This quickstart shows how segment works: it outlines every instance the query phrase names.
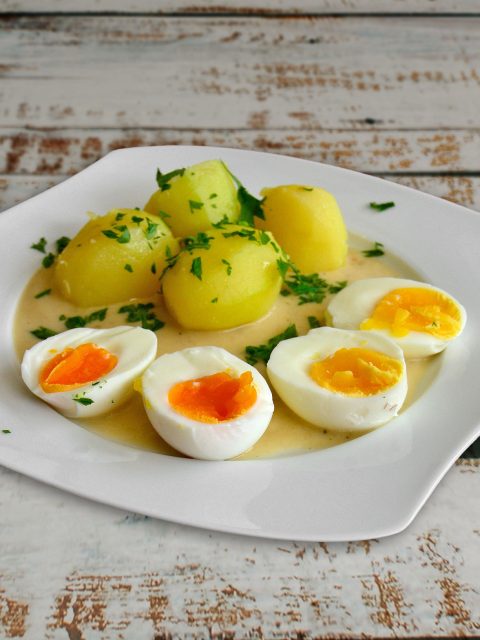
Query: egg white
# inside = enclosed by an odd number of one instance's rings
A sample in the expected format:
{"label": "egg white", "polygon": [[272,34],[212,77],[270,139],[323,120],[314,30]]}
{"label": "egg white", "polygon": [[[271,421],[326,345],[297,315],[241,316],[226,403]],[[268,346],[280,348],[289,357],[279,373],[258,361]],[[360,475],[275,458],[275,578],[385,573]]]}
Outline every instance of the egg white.
{"label": "egg white", "polygon": [[[402,351],[394,342],[379,334],[360,331],[350,331],[323,327],[309,331],[307,335],[282,341],[273,350],[267,366],[268,376],[274,388],[282,399],[297,415],[316,426],[330,429],[346,431],[364,430],[380,426],[397,415],[405,399],[407,391],[407,383],[405,363]],[[310,368],[314,362],[325,359],[342,348],[362,348],[375,350],[402,362],[402,373],[398,382],[388,389],[377,394],[361,397],[355,397],[321,387],[309,375]]]}
{"label": "egg white", "polygon": [[[377,303],[392,290],[400,288],[423,288],[437,291],[447,296],[453,300],[460,311],[461,317],[461,328],[456,337],[462,332],[466,322],[466,312],[463,306],[449,294],[441,289],[425,283],[407,279],[388,277],[381,277],[355,281],[346,287],[333,297],[327,308],[327,314],[328,324],[338,329],[358,329],[363,321],[371,316]],[[430,356],[442,351],[453,339],[441,339],[425,332],[410,331],[406,336],[398,337],[392,335],[387,329],[374,329],[375,333],[380,333],[395,341],[402,349],[406,358],[420,358]]]}
{"label": "egg white", "polygon": [[[27,387],[37,396],[68,417],[85,418],[99,415],[113,410],[130,398],[134,391],[133,382],[156,357],[157,339],[153,332],[139,327],[120,326],[108,329],[79,328],[68,330],[38,343],[24,353],[21,368],[21,375]],[[118,361],[116,366],[96,384],[88,383],[73,390],[47,393],[42,388],[39,381],[41,370],[53,356],[69,347],[74,348],[86,343],[93,343],[117,356]],[[91,404],[83,405],[73,398],[84,398],[92,400]]]}
{"label": "egg white", "polygon": [[[142,392],[146,411],[152,425],[164,440],[179,451],[191,457],[208,460],[222,460],[231,458],[239,455],[252,447],[264,433],[271,419],[274,408],[271,391],[265,380],[257,370],[224,349],[212,346],[190,348],[161,356],[146,370],[142,378]],[[212,375],[226,370],[236,378],[246,371],[251,372],[257,395],[254,405],[245,413],[233,419],[216,423],[206,423],[191,419],[177,412],[169,403],[168,396],[170,390],[176,383]]]}

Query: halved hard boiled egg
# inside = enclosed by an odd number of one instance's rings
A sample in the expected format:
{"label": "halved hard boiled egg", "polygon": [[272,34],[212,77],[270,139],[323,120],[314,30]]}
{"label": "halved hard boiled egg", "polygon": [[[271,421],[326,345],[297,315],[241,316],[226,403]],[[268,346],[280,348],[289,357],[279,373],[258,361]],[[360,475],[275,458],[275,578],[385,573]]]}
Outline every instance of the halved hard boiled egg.
{"label": "halved hard boiled egg", "polygon": [[349,331],[323,327],[309,331],[307,335],[282,341],[273,350],[267,366],[268,375],[275,389],[284,402],[299,416],[316,426],[331,429],[352,431],[368,429],[382,425],[397,415],[406,397],[407,383],[405,363],[402,351],[393,341],[379,334],[359,331]]}
{"label": "halved hard boiled egg", "polygon": [[406,358],[419,358],[432,355],[442,351],[452,340],[460,335],[466,323],[466,312],[463,306],[446,292],[434,286],[413,280],[387,277],[382,277],[356,281],[346,287],[333,298],[327,309],[327,322],[334,327],[344,329],[358,329],[379,332],[394,340],[402,349]]}
{"label": "halved hard boiled egg", "polygon": [[139,327],[120,326],[108,329],[75,328],[51,337],[37,344],[25,352],[21,367],[22,378],[29,389],[40,398],[68,417],[91,417],[113,410],[126,401],[134,393],[133,382],[156,357],[157,339],[153,332]]}
{"label": "halved hard boiled egg", "polygon": [[211,346],[191,348],[161,356],[146,370],[142,378],[142,392],[146,411],[153,426],[163,439],[177,450],[191,457],[210,460],[222,460],[237,456],[251,448],[263,434],[271,419],[274,408],[271,392],[265,380],[257,370],[222,348]]}

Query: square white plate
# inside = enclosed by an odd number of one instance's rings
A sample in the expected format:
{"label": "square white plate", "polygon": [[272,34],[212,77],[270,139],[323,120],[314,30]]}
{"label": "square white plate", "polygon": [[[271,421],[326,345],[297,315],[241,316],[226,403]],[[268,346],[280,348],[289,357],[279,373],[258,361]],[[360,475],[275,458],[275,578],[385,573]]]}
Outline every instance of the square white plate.
{"label": "square white plate", "polygon": [[[65,182],[1,214],[0,225],[3,249],[0,258],[0,290],[3,307],[0,323],[1,426],[11,428],[11,435],[0,434],[0,464],[78,495],[143,514],[200,527],[271,538],[326,541],[364,539],[397,533],[409,524],[450,465],[480,432],[480,341],[477,336],[480,323],[480,215],[440,199],[377,178],[313,162],[262,153],[221,148],[191,147],[152,147],[117,150]],[[112,208],[142,206],[155,187],[154,178],[157,166],[165,171],[213,158],[222,158],[254,194],[267,185],[295,183],[316,184],[332,192],[338,200],[349,229],[382,243],[430,282],[446,290],[462,302],[468,313],[467,327],[462,337],[442,354],[440,370],[426,393],[400,416],[386,426],[346,444],[319,452],[267,460],[210,462],[170,457],[135,449],[102,439],[69,421],[32,396],[23,386],[12,342],[13,315],[21,291],[37,267],[39,257],[28,247],[42,235],[50,239],[73,234],[84,222],[85,210],[103,212]],[[372,212],[367,203],[395,200],[395,208],[383,213]]]}

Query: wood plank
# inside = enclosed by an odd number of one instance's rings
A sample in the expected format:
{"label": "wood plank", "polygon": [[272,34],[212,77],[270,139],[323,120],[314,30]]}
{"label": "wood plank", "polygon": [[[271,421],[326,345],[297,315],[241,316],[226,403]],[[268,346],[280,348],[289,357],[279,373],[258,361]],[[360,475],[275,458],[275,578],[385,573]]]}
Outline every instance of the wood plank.
{"label": "wood plank", "polygon": [[133,640],[140,638],[209,638],[220,640],[229,638],[276,639],[323,638],[478,637],[480,626],[478,599],[478,493],[480,489],[480,462],[461,461],[451,469],[412,524],[403,533],[383,539],[349,543],[300,543],[257,539],[200,530],[155,520],[83,500],[0,468],[0,500],[3,524],[0,528],[0,637],[28,640],[46,639]]}
{"label": "wood plank", "polygon": [[209,0],[124,0],[120,3],[116,0],[41,0],[3,0],[0,12],[33,12],[37,13],[50,12],[93,12],[97,13],[106,12],[149,13],[155,14],[164,13],[182,13],[207,14],[223,13],[254,14],[369,14],[413,14],[424,13],[431,14],[480,13],[480,8],[475,0],[390,0],[386,3],[375,0],[288,0],[229,0],[213,2]]}
{"label": "wood plank", "polygon": [[[259,150],[295,156],[371,173],[398,172],[480,172],[480,130],[396,131],[376,131],[274,130],[260,128],[251,130],[204,130],[194,129],[176,130],[66,129],[46,130],[0,129],[0,173],[13,174],[73,174],[110,151],[124,147],[162,145],[200,145],[233,147]],[[262,125],[262,118],[259,114],[258,125]]]}
{"label": "wood plank", "polygon": [[220,18],[50,17],[1,18],[0,120],[4,126],[66,127],[233,128],[370,129],[373,123],[377,129],[480,128],[480,76],[480,18],[301,18],[278,19],[231,17]]}
{"label": "wood plank", "polygon": [[[386,179],[429,193],[480,211],[480,177],[462,176],[439,176],[435,177],[405,176],[385,176]],[[0,174],[0,211],[8,208],[50,187],[69,176],[29,175],[12,175]]]}

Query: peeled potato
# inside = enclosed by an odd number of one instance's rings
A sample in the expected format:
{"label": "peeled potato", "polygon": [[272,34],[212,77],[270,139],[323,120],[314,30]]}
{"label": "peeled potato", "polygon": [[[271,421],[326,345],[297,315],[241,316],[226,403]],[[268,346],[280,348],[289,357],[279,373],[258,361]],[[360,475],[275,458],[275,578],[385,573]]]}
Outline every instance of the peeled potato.
{"label": "peeled potato", "polygon": [[321,188],[296,185],[285,185],[272,188],[264,188],[260,194],[264,197],[263,208],[265,220],[258,220],[257,226],[272,232],[277,240],[299,269],[305,273],[334,270],[344,265],[348,249],[347,244],[347,232],[340,209],[333,195]]}
{"label": "peeled potato", "polygon": [[212,223],[216,223],[225,218],[230,222],[237,222],[240,212],[240,207],[237,197],[237,188],[230,174],[223,163],[217,159],[197,164],[183,170],[164,182],[161,188],[152,195],[145,206],[145,211],[162,217],[167,223],[177,237],[192,235],[212,227]]}
{"label": "peeled potato", "polygon": [[166,265],[167,254],[175,254],[178,249],[178,242],[174,239],[170,230],[161,219],[141,211],[126,209],[116,209],[103,216],[94,218],[85,224],[60,255],[55,268],[54,279],[55,285],[63,296],[77,305],[85,307],[103,305],[150,296],[159,290],[159,277]]}
{"label": "peeled potato", "polygon": [[189,329],[208,330],[227,329],[257,320],[268,312],[278,296],[282,282],[277,265],[278,254],[271,235],[251,228],[228,224],[224,229],[214,229],[206,234],[209,238],[209,248],[181,252],[175,266],[168,271],[163,280],[163,289],[166,306],[181,326]]}

